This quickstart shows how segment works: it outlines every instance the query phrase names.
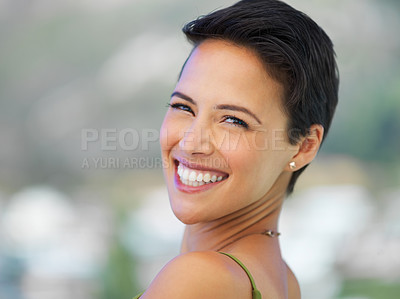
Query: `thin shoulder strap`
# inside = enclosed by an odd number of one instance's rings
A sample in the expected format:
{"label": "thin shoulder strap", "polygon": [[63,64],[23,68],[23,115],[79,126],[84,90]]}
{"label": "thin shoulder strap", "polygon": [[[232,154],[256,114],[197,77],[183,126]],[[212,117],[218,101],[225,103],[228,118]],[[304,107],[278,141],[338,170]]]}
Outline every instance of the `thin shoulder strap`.
{"label": "thin shoulder strap", "polygon": [[257,288],[255,284],[255,282],[251,274],[241,261],[234,256],[228,253],[222,252],[218,252],[229,257],[237,263],[246,273],[251,283],[252,287],[252,299],[262,299],[261,294]]}

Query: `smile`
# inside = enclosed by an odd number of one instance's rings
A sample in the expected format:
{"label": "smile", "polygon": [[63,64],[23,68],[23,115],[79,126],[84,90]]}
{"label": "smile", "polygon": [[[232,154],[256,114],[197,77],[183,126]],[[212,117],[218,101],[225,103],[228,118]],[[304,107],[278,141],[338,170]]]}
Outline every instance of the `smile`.
{"label": "smile", "polygon": [[218,173],[214,171],[206,170],[202,170],[191,168],[179,162],[177,169],[177,173],[182,184],[195,187],[201,186],[214,183],[219,182],[227,178],[229,176],[226,174]]}

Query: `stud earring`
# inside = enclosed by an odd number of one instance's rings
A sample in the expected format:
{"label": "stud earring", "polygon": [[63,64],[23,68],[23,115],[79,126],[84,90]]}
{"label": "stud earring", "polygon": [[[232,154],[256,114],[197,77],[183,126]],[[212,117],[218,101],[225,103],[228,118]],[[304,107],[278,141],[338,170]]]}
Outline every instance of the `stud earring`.
{"label": "stud earring", "polygon": [[290,169],[294,170],[296,167],[296,163],[293,161],[289,163]]}

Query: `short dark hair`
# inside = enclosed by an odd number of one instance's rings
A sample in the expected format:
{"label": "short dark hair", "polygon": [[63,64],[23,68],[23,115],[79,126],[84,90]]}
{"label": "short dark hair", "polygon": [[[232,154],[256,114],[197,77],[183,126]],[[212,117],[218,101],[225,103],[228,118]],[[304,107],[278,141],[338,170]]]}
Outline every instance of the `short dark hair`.
{"label": "short dark hair", "polygon": [[[285,3],[277,0],[242,0],[229,7],[215,11],[188,23],[182,29],[186,36],[194,45],[194,49],[202,42],[208,39],[222,39],[253,50],[265,65],[268,74],[284,86],[284,96],[282,105],[289,119],[287,130],[289,140],[291,144],[296,144],[302,136],[308,136],[311,125],[320,123],[324,128],[324,139],[329,130],[338,99],[338,93],[339,77],[332,42],[325,32],[308,16]],[[293,173],[287,189],[288,195],[292,192],[297,179],[305,168],[305,166]]]}

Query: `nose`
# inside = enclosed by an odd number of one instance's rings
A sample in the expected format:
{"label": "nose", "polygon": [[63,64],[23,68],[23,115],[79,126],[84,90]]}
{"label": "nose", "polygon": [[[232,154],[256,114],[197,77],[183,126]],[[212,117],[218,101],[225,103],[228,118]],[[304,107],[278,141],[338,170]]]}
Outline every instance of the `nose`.
{"label": "nose", "polygon": [[190,155],[201,155],[206,156],[210,155],[214,152],[215,148],[213,142],[212,130],[209,127],[206,121],[200,119],[196,119],[189,128],[183,131],[181,138],[179,142],[179,148],[183,151]]}

